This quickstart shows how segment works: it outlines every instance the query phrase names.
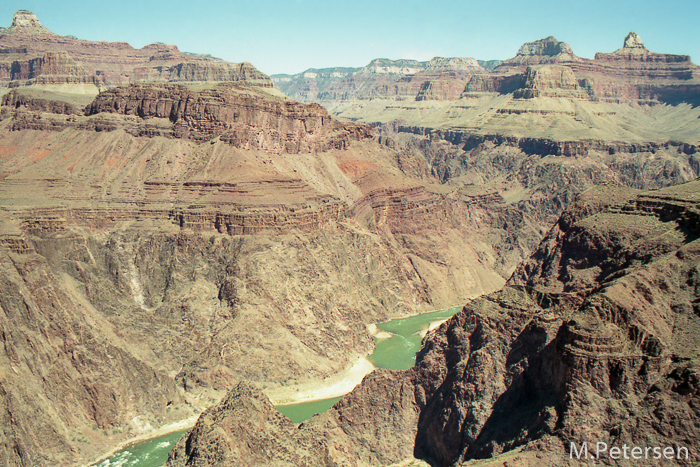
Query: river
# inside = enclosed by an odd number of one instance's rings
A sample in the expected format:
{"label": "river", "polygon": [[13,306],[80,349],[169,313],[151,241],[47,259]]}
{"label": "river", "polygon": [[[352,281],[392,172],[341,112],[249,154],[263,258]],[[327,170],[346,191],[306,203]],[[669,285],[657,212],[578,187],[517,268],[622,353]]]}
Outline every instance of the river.
{"label": "river", "polygon": [[[375,350],[368,358],[376,367],[402,370],[411,368],[415,364],[416,354],[420,349],[423,337],[431,325],[444,321],[459,311],[461,306],[438,311],[430,312],[377,324],[377,332],[374,338],[376,346]],[[107,459],[92,465],[96,467],[161,467],[167,459],[168,452],[172,449],[179,438],[189,430],[183,430],[129,446]],[[295,423],[303,422],[315,414],[323,412],[336,403],[341,397],[294,404],[278,405],[277,409]]]}

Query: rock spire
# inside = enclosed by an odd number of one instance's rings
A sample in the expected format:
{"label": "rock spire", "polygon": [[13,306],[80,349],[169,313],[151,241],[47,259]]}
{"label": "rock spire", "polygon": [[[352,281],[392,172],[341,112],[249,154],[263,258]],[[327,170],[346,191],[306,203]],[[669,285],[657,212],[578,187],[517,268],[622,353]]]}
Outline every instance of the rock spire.
{"label": "rock spire", "polygon": [[628,49],[645,49],[642,39],[634,32],[630,32],[625,38],[623,48]]}

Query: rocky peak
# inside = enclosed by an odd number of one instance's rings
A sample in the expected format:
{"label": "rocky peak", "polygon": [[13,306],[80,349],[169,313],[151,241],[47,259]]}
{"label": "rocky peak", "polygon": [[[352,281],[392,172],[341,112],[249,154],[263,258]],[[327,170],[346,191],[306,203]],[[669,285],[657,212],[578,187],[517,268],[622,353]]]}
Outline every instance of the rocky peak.
{"label": "rocky peak", "polygon": [[521,68],[534,65],[564,63],[582,61],[573,52],[572,48],[566,43],[559,41],[551,35],[543,39],[523,44],[519,49],[515,57],[507,60],[498,66],[498,71],[503,71],[515,67]]}
{"label": "rocky peak", "polygon": [[6,29],[5,32],[16,33],[39,35],[42,34],[49,34],[53,35],[53,33],[44,27],[39,21],[35,14],[26,10],[20,10],[15,13],[10,28]]}
{"label": "rocky peak", "polygon": [[634,32],[630,32],[625,38],[623,46],[624,49],[645,49],[642,39]]}
{"label": "rocky peak", "polygon": [[563,53],[573,55],[573,51],[567,43],[558,41],[557,39],[550,35],[549,37],[532,42],[526,43],[521,46],[517,53],[518,56],[555,56]]}

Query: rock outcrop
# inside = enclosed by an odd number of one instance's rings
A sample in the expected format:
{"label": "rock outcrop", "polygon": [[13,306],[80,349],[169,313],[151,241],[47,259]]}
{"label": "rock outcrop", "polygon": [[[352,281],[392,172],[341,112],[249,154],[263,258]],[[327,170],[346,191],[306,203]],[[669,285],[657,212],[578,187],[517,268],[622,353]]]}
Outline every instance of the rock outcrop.
{"label": "rock outcrop", "polygon": [[316,104],[306,105],[274,98],[249,87],[234,85],[221,85],[197,92],[191,91],[182,86],[149,84],[115,88],[102,93],[85,109],[88,116],[106,113],[137,116],[143,119],[156,118],[169,120],[173,125],[173,137],[184,137],[199,141],[218,137],[236,147],[291,153],[323,151],[333,148],[342,149],[352,140],[372,138],[371,129],[365,126],[350,124],[342,125],[330,117],[326,110]]}
{"label": "rock outcrop", "polygon": [[[698,107],[613,104],[611,94],[644,89],[661,96],[647,105],[677,98],[675,73],[685,66],[692,73],[685,91],[692,92],[694,65],[681,61],[610,59],[605,66],[637,69],[640,85],[615,77],[595,83],[579,74],[596,61],[558,61],[570,52],[549,40],[525,50],[549,61],[486,74],[469,59],[436,59],[428,63],[379,60],[362,72],[333,69],[326,90],[374,107],[371,114],[345,116],[382,124],[380,128],[338,121],[318,105],[302,105],[279,98],[254,68],[181,53],[176,47],[156,43],[136,51],[127,44],[87,43],[73,38],[19,33],[2,34],[2,57],[20,73],[0,108],[0,340],[1,462],[33,466],[86,464],[99,450],[214,404],[223,391],[236,390],[219,408],[208,413],[177,461],[209,463],[217,458],[200,444],[264,452],[257,462],[376,465],[419,454],[436,464],[487,456],[514,448],[544,446],[549,464],[560,462],[567,441],[585,403],[594,408],[610,434],[625,413],[641,427],[618,433],[649,433],[649,442],[667,442],[677,428],[664,414],[677,410],[684,431],[693,436],[694,368],[668,339],[670,317],[696,331],[690,294],[692,246],[695,219],[693,199],[668,190],[638,196],[616,187],[592,202],[590,193],[579,199],[538,251],[543,261],[524,264],[502,292],[479,300],[432,336],[418,367],[408,372],[377,372],[326,415],[298,429],[274,414],[264,397],[237,382],[247,380],[278,389],[311,382],[346,368],[373,348],[365,325],[399,315],[450,305],[499,289],[577,194],[605,179],[644,189],[661,188],[698,177]],[[86,102],[36,83],[69,83],[81,90],[140,80],[221,79],[243,81],[219,85],[135,84],[108,89]],[[607,308],[617,278],[644,296],[678,297],[655,320],[646,320],[652,305],[642,303],[640,318],[620,300]],[[653,277],[674,277],[667,285],[644,275],[635,284],[630,277],[658,267]],[[646,418],[626,406],[648,400]],[[250,445],[215,429],[219,420]],[[13,67],[1,65],[3,79],[10,80]],[[307,93],[320,83],[309,73]],[[665,77],[647,89],[653,72]],[[469,82],[471,94],[455,99]],[[302,446],[286,452],[281,442]],[[582,349],[594,355],[582,364]]]}
{"label": "rock outcrop", "polygon": [[596,53],[595,58],[589,65],[576,73],[589,77],[598,96],[603,99],[617,101],[638,100],[644,102],[663,102],[675,104],[684,101],[695,103],[700,92],[700,72],[687,55],[660,54],[646,50],[640,37],[632,31],[624,40],[623,47],[612,53]]}
{"label": "rock outcrop", "polygon": [[530,99],[538,97],[560,97],[576,99],[588,99],[589,95],[582,89],[571,68],[565,66],[549,65],[529,66],[525,73],[522,85],[514,91],[513,97]]}
{"label": "rock outcrop", "polygon": [[624,49],[645,49],[643,42],[639,36],[634,32],[630,32],[625,38],[623,46]]}
{"label": "rock outcrop", "polygon": [[62,101],[32,97],[21,93],[16,90],[13,90],[3,96],[0,105],[1,106],[17,109],[21,108],[31,111],[46,112],[52,114],[65,114],[82,115],[84,110],[75,105]]}
{"label": "rock outcrop", "polygon": [[10,27],[6,28],[0,29],[0,34],[18,34],[41,35],[54,35],[41,24],[36,16],[32,12],[25,10],[20,10],[15,13]]}
{"label": "rock outcrop", "polygon": [[[380,122],[382,112],[378,105],[366,101],[401,101],[401,105],[387,103],[385,112],[396,118],[396,108],[411,108],[411,101],[437,100],[455,103],[438,110],[449,115],[447,123],[475,105],[459,103],[460,98],[482,97],[481,93],[496,93],[507,96],[517,91],[516,97],[533,95],[528,89],[532,71],[544,65],[554,66],[550,70],[560,70],[569,84],[563,85],[561,93],[547,93],[546,97],[571,97],[611,103],[655,105],[661,103],[676,104],[680,102],[698,103],[700,92],[700,68],[692,63],[689,56],[653,53],[645,48],[640,38],[633,32],[625,38],[623,47],[612,53],[597,53],[594,60],[577,57],[569,45],[550,36],[521,46],[515,57],[498,63],[478,62],[472,59],[435,58],[428,62],[378,59],[361,69],[336,68],[325,70],[313,70],[293,76],[281,75],[274,78],[281,89],[292,98],[307,102],[320,102],[335,114],[346,115],[370,123]],[[348,108],[359,109],[350,115]],[[566,89],[575,91],[572,96]]]}
{"label": "rock outcrop", "polygon": [[[0,315],[7,354],[0,352],[0,374],[5,408],[0,461],[31,466],[84,464],[108,447],[213,405],[224,391],[247,379],[276,389],[311,382],[344,369],[371,351],[373,343],[365,324],[420,310],[451,305],[500,286],[524,253],[520,244],[506,250],[493,250],[484,236],[507,236],[503,226],[518,218],[518,206],[510,206],[492,190],[453,190],[438,183],[420,156],[400,150],[369,126],[336,121],[319,106],[293,103],[253,86],[231,83],[217,86],[133,85],[103,91],[82,113],[77,105],[49,98],[51,93],[19,89],[9,92],[0,111],[0,279],[4,283]],[[49,414],[40,425],[33,418],[37,412]]]}
{"label": "rock outcrop", "polygon": [[526,66],[548,64],[562,62],[569,62],[582,60],[576,56],[571,48],[567,43],[559,41],[551,35],[549,37],[532,42],[523,44],[519,49],[515,57],[505,61],[498,68],[503,68],[517,66]]}

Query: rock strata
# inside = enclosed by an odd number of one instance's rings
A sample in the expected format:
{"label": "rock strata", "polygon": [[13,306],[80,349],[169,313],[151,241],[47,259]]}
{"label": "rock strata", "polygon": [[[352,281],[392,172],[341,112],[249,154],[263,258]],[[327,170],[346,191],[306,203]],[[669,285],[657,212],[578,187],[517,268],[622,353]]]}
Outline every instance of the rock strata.
{"label": "rock strata", "polygon": [[[528,261],[523,262],[502,290],[475,300],[426,338],[415,368],[404,372],[378,371],[366,377],[362,384],[327,412],[311,419],[300,431],[319,430],[349,448],[359,462],[372,465],[394,463],[412,454],[434,465],[482,465],[487,458],[504,465],[578,465],[580,461],[571,457],[571,445],[605,443],[609,450],[598,459],[605,465],[633,465],[632,461],[616,461],[612,448],[660,446],[673,448],[676,465],[693,466],[700,452],[700,367],[700,319],[697,312],[696,264],[699,257],[700,181],[642,194],[610,182],[583,193],[563,214]],[[665,465],[667,459],[645,457],[644,465]]]}
{"label": "rock strata", "polygon": [[[386,113],[394,113],[408,101],[432,100],[454,102],[462,98],[479,97],[478,93],[496,93],[508,95],[520,89],[528,79],[528,67],[552,66],[570,68],[566,80],[572,79],[588,96],[578,93],[573,97],[613,103],[653,105],[661,103],[674,104],[685,101],[696,104],[700,93],[700,70],[687,56],[655,53],[646,49],[638,35],[631,33],[624,40],[623,47],[612,53],[597,53],[594,60],[577,57],[570,46],[551,36],[521,45],[515,57],[496,63],[478,62],[478,68],[472,59],[435,58],[428,62],[378,59],[361,69],[338,68],[323,70],[313,70],[293,76],[283,75],[274,78],[280,88],[292,98],[307,102],[319,102],[335,112],[341,113],[345,107],[366,107],[367,110],[354,117],[370,123],[376,122],[378,104],[373,105],[362,101],[395,101],[405,103],[400,105],[386,103]],[[470,114],[464,109],[472,108],[472,104],[456,103],[450,110],[447,124],[459,114]],[[546,95],[542,97],[568,97],[564,95]],[[531,91],[517,91],[522,95]]]}
{"label": "rock strata", "polygon": [[182,52],[175,46],[163,44],[151,44],[137,50],[125,43],[112,43],[82,40],[69,36],[58,36],[43,27],[34,14],[28,11],[20,10],[15,16],[11,26],[0,30],[0,82],[9,87],[54,85],[59,84],[85,85],[77,91],[97,93],[99,88],[144,81],[157,82],[201,82],[242,81],[262,87],[273,87],[272,80],[249,63],[232,63],[206,56],[199,56]]}
{"label": "rock strata", "polygon": [[[22,88],[8,92],[0,112],[0,279],[4,283],[0,311],[8,355],[0,354],[0,372],[5,410],[0,462],[30,466],[86,464],[104,449],[211,406],[242,379],[285,390],[341,371],[371,351],[373,343],[365,324],[420,310],[448,306],[500,286],[523,254],[524,244],[497,251],[485,241],[486,235],[507,236],[504,225],[517,222],[519,207],[509,205],[491,189],[454,190],[438,183],[420,155],[399,150],[368,125],[336,122],[321,106],[293,103],[253,86],[232,83],[216,86],[159,84],[123,86],[102,92],[83,112],[78,105],[52,99],[55,94]],[[328,443],[328,456],[355,459],[352,444]],[[315,443],[305,455],[316,464]],[[35,413],[49,414],[39,425]]]}
{"label": "rock strata", "polygon": [[528,67],[524,75],[523,83],[513,94],[514,98],[523,98],[530,99],[538,97],[562,97],[578,99],[586,99],[590,97],[581,87],[571,68],[565,66],[547,65],[541,65]]}
{"label": "rock strata", "polygon": [[[256,149],[279,153],[305,153],[347,148],[351,141],[372,139],[375,135],[370,126],[348,123],[342,124],[331,118],[327,111],[317,104],[306,105],[274,97],[252,86],[239,83],[217,85],[197,92],[180,85],[143,84],[112,88],[99,94],[84,110],[87,119],[56,117],[56,115],[79,115],[84,112],[76,105],[59,100],[43,99],[15,90],[2,97],[2,112],[6,115],[13,112],[13,130],[30,129],[59,131],[69,127],[73,127],[103,131],[114,131],[122,127],[135,136],[162,136],[200,141],[207,141],[216,138],[233,146],[245,149]],[[136,120],[116,122],[109,114],[136,117]]]}
{"label": "rock strata", "polygon": [[34,111],[45,112],[53,114],[78,115],[83,114],[83,110],[77,106],[66,102],[54,100],[38,98],[25,95],[15,90],[13,90],[3,96],[0,102],[0,106],[10,107],[16,109],[21,108],[30,111]]}
{"label": "rock strata", "polygon": [[383,98],[395,100],[450,100],[458,98],[472,75],[484,73],[484,69],[477,60],[470,58],[452,58],[436,57],[428,61],[375,59],[363,68],[337,68],[317,70],[311,69],[296,75],[279,75],[273,78],[280,89],[292,98],[304,102],[324,102],[338,100],[370,99]]}
{"label": "rock strata", "polygon": [[41,24],[36,16],[32,12],[25,10],[20,10],[15,13],[10,27],[5,29],[0,30],[0,33],[5,34],[18,34],[51,35],[53,34]]}
{"label": "rock strata", "polygon": [[505,61],[500,65],[504,67],[516,65],[534,65],[567,61],[576,61],[580,59],[574,55],[573,51],[567,43],[559,41],[551,35],[549,37],[532,42],[523,44],[519,49],[515,57]]}

